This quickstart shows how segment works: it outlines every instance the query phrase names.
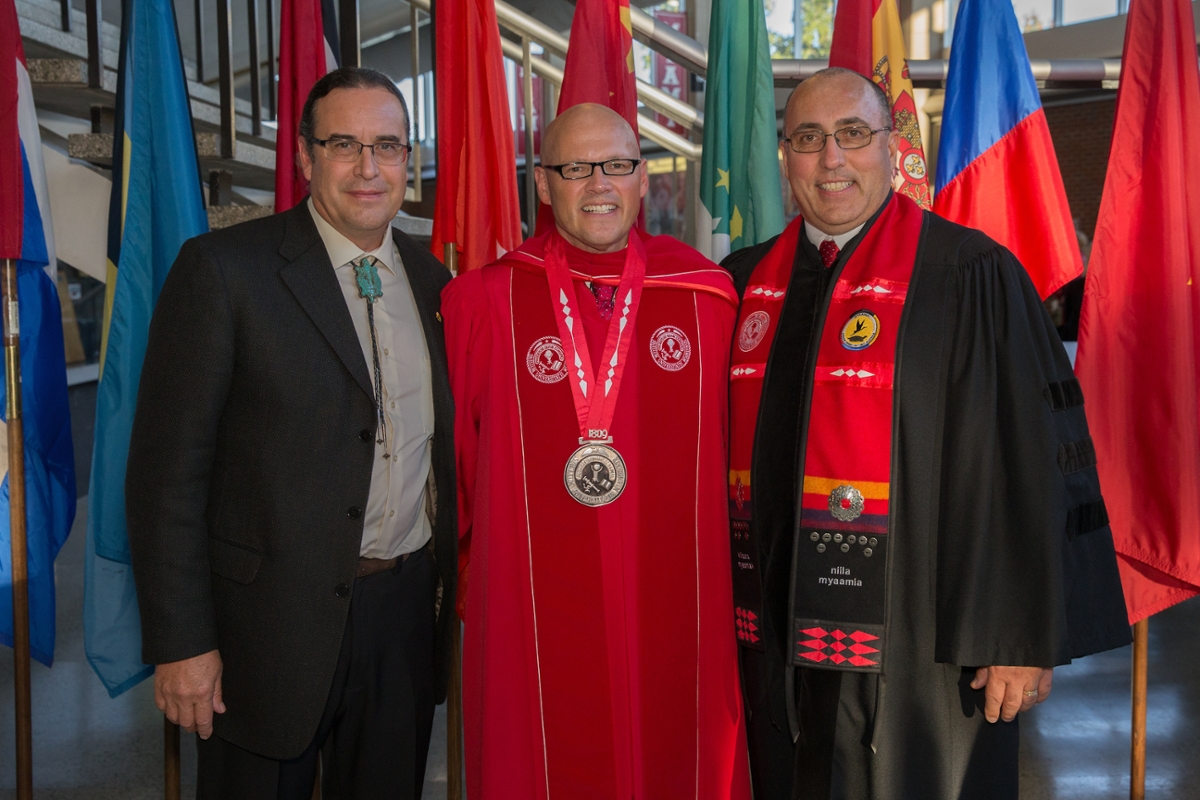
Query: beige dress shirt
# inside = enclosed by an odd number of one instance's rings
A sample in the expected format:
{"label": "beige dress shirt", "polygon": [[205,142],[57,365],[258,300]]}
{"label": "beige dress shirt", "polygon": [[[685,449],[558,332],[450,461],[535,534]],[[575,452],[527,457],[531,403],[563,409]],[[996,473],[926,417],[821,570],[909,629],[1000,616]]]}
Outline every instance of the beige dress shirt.
{"label": "beige dress shirt", "polygon": [[383,405],[386,420],[385,441],[377,445],[360,549],[361,557],[388,559],[421,549],[431,538],[431,524],[426,512],[425,493],[431,466],[431,441],[435,429],[429,354],[416,303],[393,239],[389,234],[379,249],[366,254],[319,215],[310,199],[307,204],[330,258],[357,333],[368,373],[374,382],[372,347],[366,300],[359,295],[352,263],[367,255],[376,257],[383,295],[375,302],[374,315],[383,385]]}

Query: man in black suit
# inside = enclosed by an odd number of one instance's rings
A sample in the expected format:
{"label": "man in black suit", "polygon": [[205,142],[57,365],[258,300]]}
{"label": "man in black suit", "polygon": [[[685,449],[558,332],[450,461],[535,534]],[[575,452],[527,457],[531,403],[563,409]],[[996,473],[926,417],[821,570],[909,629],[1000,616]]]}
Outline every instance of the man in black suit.
{"label": "man in black suit", "polygon": [[366,69],[340,69],[317,81],[299,123],[299,159],[312,196],[289,211],[187,241],[162,290],[151,327],[128,462],[127,515],[143,632],[143,660],[155,665],[155,701],[169,718],[199,735],[199,798],[310,798],[320,755],[325,798],[417,798],[421,791],[435,703],[444,698],[456,570],[453,412],[446,372],[438,294],[451,275],[421,247],[389,226],[405,195],[410,118],[402,97],[388,77]]}

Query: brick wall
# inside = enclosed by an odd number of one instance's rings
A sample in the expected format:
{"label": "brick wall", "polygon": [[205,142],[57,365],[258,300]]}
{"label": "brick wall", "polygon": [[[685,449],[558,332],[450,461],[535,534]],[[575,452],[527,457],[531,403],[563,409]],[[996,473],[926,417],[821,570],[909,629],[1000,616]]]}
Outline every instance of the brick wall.
{"label": "brick wall", "polygon": [[1053,140],[1072,214],[1079,219],[1081,229],[1089,238],[1093,238],[1104,182],[1112,134],[1115,111],[1115,98],[1088,102],[1046,107],[1045,112]]}

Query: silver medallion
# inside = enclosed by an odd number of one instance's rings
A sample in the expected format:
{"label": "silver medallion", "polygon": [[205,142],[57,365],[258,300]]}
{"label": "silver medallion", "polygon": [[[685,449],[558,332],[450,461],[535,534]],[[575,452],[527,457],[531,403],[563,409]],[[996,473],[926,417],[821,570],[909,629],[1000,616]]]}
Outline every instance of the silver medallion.
{"label": "silver medallion", "polygon": [[835,488],[830,494],[828,504],[829,511],[835,519],[844,522],[852,521],[861,515],[864,509],[864,498],[860,491],[849,485],[842,485]]}
{"label": "silver medallion", "polygon": [[564,480],[567,490],[574,499],[587,506],[598,506],[610,503],[617,499],[625,488],[627,475],[626,466],[621,456],[611,445],[598,442],[586,442],[571,455],[564,470]]}

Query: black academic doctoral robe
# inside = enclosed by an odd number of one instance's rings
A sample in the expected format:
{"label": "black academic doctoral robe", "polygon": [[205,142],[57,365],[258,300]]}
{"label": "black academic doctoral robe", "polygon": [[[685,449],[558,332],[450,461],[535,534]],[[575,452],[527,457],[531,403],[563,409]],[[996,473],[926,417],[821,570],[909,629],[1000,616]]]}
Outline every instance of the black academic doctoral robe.
{"label": "black academic doctoral robe", "polygon": [[[900,332],[897,358],[891,511],[894,536],[885,639],[890,642],[882,675],[791,667],[789,596],[794,557],[805,557],[805,549],[794,550],[805,428],[817,343],[832,287],[863,233],[850,243],[828,272],[804,234],[768,363],[752,462],[753,523],[760,547],[764,598],[764,655],[743,651],[753,768],[759,799],[805,798],[860,800],[1016,800],[1018,722],[989,724],[983,719],[983,693],[969,688],[976,667],[991,665],[1051,666],[1130,642],[1128,623],[1080,393],[1066,353],[1025,271],[1013,255],[984,235],[927,213]],[[734,253],[725,262],[741,291],[775,240]],[[790,765],[780,766],[791,740],[784,686],[794,680],[799,735]]]}

